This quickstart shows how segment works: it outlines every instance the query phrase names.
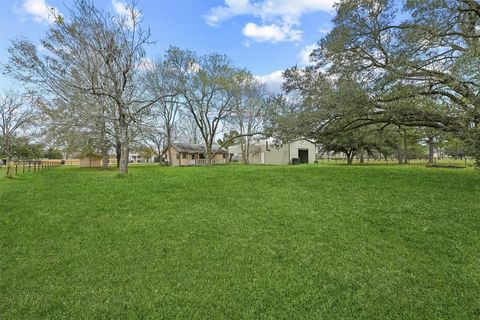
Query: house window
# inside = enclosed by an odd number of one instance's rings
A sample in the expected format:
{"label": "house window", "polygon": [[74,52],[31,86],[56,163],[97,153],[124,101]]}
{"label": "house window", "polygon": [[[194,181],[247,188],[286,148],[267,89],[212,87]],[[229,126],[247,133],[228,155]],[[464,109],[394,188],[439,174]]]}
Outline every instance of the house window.
{"label": "house window", "polygon": [[205,155],[203,153],[199,155],[200,160],[201,159],[205,159]]}
{"label": "house window", "polygon": [[226,159],[227,158],[227,154],[223,154],[223,159]]}
{"label": "house window", "polygon": [[185,153],[183,153],[182,156],[183,159],[186,159],[187,158],[187,154]]}
{"label": "house window", "polygon": [[176,156],[177,159],[180,159],[180,155],[178,153]]}
{"label": "house window", "polygon": [[192,154],[192,160],[195,160],[196,159],[196,155],[194,154]]}

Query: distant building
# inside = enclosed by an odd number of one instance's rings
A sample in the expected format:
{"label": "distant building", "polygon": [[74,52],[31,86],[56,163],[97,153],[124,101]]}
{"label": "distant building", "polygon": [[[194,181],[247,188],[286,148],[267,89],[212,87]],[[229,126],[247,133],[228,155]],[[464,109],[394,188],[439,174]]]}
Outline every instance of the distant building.
{"label": "distant building", "polygon": [[130,152],[129,155],[129,162],[132,163],[151,163],[155,162],[156,158],[155,156],[147,157],[143,156],[138,153],[134,152]]}
{"label": "distant building", "polygon": [[101,165],[101,157],[92,155],[88,155],[86,156],[82,156],[81,155],[79,164],[81,168],[99,168]]}
{"label": "distant building", "polygon": [[[206,164],[205,150],[205,146],[201,144],[177,143],[172,143],[170,149],[166,148],[164,153],[166,157],[166,161],[173,166],[181,166],[204,165]],[[212,145],[212,152],[213,156],[211,164],[226,164],[228,160],[228,151],[225,149],[217,145]]]}
{"label": "distant building", "polygon": [[[304,139],[300,139],[289,143],[276,145],[271,141],[266,141],[255,143],[250,146],[249,159],[249,164],[267,164],[278,165],[294,163],[296,162],[301,163],[315,163],[316,147],[314,143]],[[242,159],[242,149],[240,145],[236,145],[228,148],[229,155],[233,159]]]}

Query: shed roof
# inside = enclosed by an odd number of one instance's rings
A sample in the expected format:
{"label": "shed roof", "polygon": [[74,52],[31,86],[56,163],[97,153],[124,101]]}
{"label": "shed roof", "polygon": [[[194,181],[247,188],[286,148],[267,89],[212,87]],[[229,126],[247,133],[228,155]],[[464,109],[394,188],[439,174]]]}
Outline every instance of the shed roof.
{"label": "shed roof", "polygon": [[[205,151],[205,146],[201,144],[179,143],[174,142],[176,143],[172,143],[172,147],[176,149],[178,152],[189,153],[204,153]],[[212,144],[212,152],[217,153],[224,154],[228,154],[228,152],[226,149],[222,148],[218,145],[214,144],[213,146]]]}

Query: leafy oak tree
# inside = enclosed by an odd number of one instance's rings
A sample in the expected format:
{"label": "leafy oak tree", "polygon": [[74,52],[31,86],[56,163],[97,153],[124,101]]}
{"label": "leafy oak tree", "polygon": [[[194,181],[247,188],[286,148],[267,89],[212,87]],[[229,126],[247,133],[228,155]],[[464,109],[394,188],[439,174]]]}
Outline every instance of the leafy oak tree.
{"label": "leafy oak tree", "polygon": [[[453,133],[476,150],[477,161],[480,161],[480,14],[480,2],[475,0],[410,0],[399,3],[393,0],[343,0],[336,5],[336,14],[331,32],[319,41],[318,47],[311,56],[312,64],[306,68],[293,67],[285,72],[285,89],[294,103],[285,115],[294,120],[298,135],[308,137],[319,134],[325,135],[377,124],[431,128],[441,131]],[[277,122],[285,121],[283,117],[277,116]]]}

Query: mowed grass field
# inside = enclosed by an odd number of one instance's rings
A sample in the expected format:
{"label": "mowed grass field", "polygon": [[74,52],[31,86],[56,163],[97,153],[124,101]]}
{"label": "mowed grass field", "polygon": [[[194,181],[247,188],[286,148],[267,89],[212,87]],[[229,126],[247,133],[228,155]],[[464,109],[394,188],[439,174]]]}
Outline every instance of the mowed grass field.
{"label": "mowed grass field", "polygon": [[133,167],[127,177],[119,178],[116,172],[74,168],[59,168],[9,179],[0,179],[0,319],[480,319],[480,174],[472,169],[431,169],[410,167],[313,165],[269,167],[236,165],[205,168],[162,168],[154,166]]}

